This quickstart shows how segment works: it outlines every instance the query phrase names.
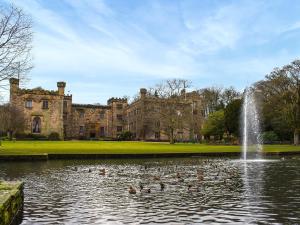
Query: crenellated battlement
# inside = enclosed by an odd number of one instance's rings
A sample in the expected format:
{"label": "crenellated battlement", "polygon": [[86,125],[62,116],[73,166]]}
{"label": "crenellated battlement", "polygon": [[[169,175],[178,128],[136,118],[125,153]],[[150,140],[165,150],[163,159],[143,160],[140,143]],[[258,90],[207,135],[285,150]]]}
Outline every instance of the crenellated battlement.
{"label": "crenellated battlement", "polygon": [[72,107],[75,108],[85,108],[100,109],[109,109],[112,107],[103,105],[87,104],[72,104]]}
{"label": "crenellated battlement", "polygon": [[107,104],[109,105],[113,103],[114,102],[127,103],[127,99],[125,98],[117,98],[113,97],[109,99],[108,98]]}
{"label": "crenellated battlement", "polygon": [[42,95],[58,95],[58,91],[56,90],[46,90],[40,87],[36,87],[38,88],[28,89],[19,89],[18,92],[19,95],[27,94]]}

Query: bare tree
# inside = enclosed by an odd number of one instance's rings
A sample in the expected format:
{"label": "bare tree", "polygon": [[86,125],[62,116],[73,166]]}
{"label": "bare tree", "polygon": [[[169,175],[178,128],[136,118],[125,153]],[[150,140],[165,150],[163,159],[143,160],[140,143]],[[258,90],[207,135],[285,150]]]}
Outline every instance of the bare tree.
{"label": "bare tree", "polygon": [[149,95],[154,96],[153,106],[149,109],[148,113],[151,113],[152,115],[159,123],[158,125],[154,123],[156,127],[159,126],[160,130],[164,131],[169,138],[170,143],[173,144],[175,141],[175,131],[179,129],[183,129],[189,126],[191,124],[185,125],[188,123],[186,114],[187,115],[188,113],[191,117],[191,107],[193,106],[186,101],[186,89],[189,88],[191,83],[189,81],[180,79],[172,79],[161,83],[150,89]]}
{"label": "bare tree", "polygon": [[[7,132],[7,134],[10,139],[18,132],[22,132],[24,128],[25,124],[25,118],[23,112],[16,108],[8,104],[6,104],[0,106],[0,132],[1,132],[0,136],[2,136],[3,132]],[[0,144],[1,146],[1,142]]]}
{"label": "bare tree", "polygon": [[205,115],[207,116],[211,113],[216,111],[224,107],[224,104],[222,100],[222,88],[214,87],[210,87],[201,89],[198,91],[201,96],[202,96],[204,105]]}
{"label": "bare tree", "polygon": [[222,101],[224,104],[226,106],[232,102],[233,100],[241,98],[241,93],[237,91],[234,87],[230,86],[229,88],[225,88],[222,93]]}
{"label": "bare tree", "polygon": [[4,88],[7,84],[7,80],[13,77],[17,77],[23,80],[32,68],[32,56],[31,58],[32,40],[33,35],[32,28],[32,22],[31,18],[20,9],[14,6],[13,4],[8,7],[1,6],[0,11],[0,87]]}

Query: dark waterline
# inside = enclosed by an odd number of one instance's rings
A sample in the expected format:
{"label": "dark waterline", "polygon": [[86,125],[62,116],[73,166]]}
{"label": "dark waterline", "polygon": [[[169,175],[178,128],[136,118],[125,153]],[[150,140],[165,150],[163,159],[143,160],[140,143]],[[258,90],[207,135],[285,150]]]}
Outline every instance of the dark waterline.
{"label": "dark waterline", "polygon": [[[263,162],[244,162],[232,159],[175,158],[169,159],[103,160],[57,160],[41,162],[0,162],[0,179],[25,181],[25,202],[23,224],[150,224],[162,223],[179,224],[208,223],[221,224],[225,223],[232,224],[295,224],[300,223],[300,157],[290,157],[283,160],[275,160]],[[145,187],[152,189],[151,193],[138,193],[131,196],[127,191],[129,184],[138,187],[139,182],[143,183]],[[159,181],[154,181],[153,176],[161,175],[161,180],[166,186],[165,191],[160,191]],[[204,171],[204,181],[198,182],[196,173],[199,169]],[[187,184],[199,187],[199,192],[187,192]],[[175,176],[178,171],[185,181],[172,184],[177,180]],[[99,175],[99,168],[104,168],[108,171],[105,176]],[[79,171],[74,171],[76,166]],[[89,167],[93,172],[88,172]]]}

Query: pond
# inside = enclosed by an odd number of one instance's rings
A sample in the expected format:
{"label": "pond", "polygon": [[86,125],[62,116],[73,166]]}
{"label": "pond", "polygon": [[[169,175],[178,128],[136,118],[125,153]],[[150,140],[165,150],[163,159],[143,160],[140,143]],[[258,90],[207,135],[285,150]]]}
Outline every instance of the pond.
{"label": "pond", "polygon": [[[0,179],[25,181],[25,192],[23,224],[156,224],[160,223],[179,224],[225,224],[293,224],[300,223],[300,157],[288,157],[284,159],[274,159],[263,161],[245,162],[230,158],[223,159],[211,158],[188,158],[105,160],[63,160],[40,162],[0,162]],[[139,192],[139,184],[151,189],[151,193]],[[138,190],[136,194],[129,194],[127,188],[131,185]],[[106,175],[100,175],[99,171],[105,167]],[[161,181],[166,187],[161,191]],[[192,191],[188,191],[188,185],[192,185]]]}

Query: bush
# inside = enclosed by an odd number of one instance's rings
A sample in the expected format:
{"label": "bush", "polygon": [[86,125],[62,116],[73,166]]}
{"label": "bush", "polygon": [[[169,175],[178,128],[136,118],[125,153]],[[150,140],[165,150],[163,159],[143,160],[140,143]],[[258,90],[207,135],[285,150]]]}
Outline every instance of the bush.
{"label": "bush", "polygon": [[80,136],[76,139],[81,140],[88,140],[86,136]]}
{"label": "bush", "polygon": [[56,132],[51,132],[48,137],[48,140],[53,141],[61,140],[60,139],[60,135]]}
{"label": "bush", "polygon": [[262,134],[263,142],[267,144],[269,143],[273,143],[279,140],[278,135],[273,131],[267,131]]}
{"label": "bush", "polygon": [[45,140],[48,138],[46,136],[38,134],[28,134],[27,137],[27,139],[40,140]]}
{"label": "bush", "polygon": [[47,140],[47,137],[43,135],[37,134],[27,133],[29,134],[23,133],[16,133],[15,136],[17,140]]}
{"label": "bush", "polygon": [[133,134],[129,131],[124,131],[118,135],[118,140],[121,141],[129,141],[133,139]]}
{"label": "bush", "polygon": [[15,135],[16,139],[18,139],[22,140],[27,138],[29,136],[25,133],[16,133]]}

